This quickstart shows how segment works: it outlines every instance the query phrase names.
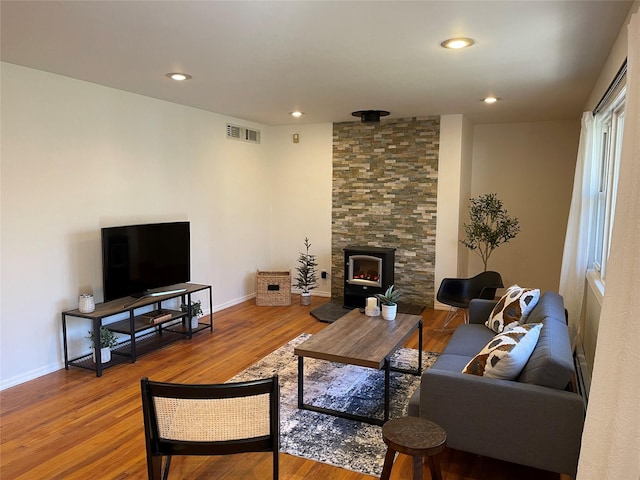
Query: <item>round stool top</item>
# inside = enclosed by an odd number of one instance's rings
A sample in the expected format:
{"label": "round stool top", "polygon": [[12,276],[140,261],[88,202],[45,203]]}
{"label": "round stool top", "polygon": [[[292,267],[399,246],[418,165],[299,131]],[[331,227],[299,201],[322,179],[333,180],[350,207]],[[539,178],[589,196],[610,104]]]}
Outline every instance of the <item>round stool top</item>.
{"label": "round stool top", "polygon": [[444,449],[446,442],[446,433],[444,429],[435,423],[420,417],[403,417],[390,420],[383,425],[382,432],[384,442],[398,452],[410,455],[434,455],[440,452]]}

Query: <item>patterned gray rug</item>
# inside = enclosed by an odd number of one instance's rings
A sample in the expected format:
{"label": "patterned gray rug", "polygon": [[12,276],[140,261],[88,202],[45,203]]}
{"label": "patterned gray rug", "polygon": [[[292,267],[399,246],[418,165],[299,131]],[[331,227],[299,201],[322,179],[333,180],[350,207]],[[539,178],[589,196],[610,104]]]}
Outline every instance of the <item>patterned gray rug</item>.
{"label": "patterned gray rug", "polygon": [[[381,427],[304,410],[297,409],[297,358],[293,353],[294,347],[309,338],[311,334],[302,334],[228,381],[241,381],[272,376],[278,373],[281,392],[281,451],[287,453],[370,475],[380,477],[386,448],[381,436]],[[320,406],[337,409],[368,416],[383,417],[384,372],[372,369],[305,358],[305,402]],[[391,371],[391,391],[390,418],[406,415],[408,400],[419,385],[419,377]],[[401,348],[392,358],[392,365],[404,368],[416,368],[418,350]],[[423,352],[423,369],[430,367],[438,356],[434,353]]]}

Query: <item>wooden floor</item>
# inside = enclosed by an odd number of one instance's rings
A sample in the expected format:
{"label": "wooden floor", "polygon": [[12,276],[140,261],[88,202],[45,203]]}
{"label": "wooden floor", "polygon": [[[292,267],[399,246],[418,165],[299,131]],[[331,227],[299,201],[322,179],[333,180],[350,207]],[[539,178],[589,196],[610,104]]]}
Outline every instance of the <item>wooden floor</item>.
{"label": "wooden floor", "polygon": [[[215,314],[214,333],[200,332],[190,341],[184,340],[142,357],[134,364],[123,364],[107,370],[100,379],[88,371],[76,368],[56,372],[0,392],[1,422],[0,478],[8,480],[29,479],[146,479],[146,466],[139,380],[146,375],[153,380],[192,383],[222,383],[301,333],[316,333],[328,325],[309,316],[309,310],[329,300],[312,296],[312,306],[299,306],[295,295],[291,307],[256,307],[252,300]],[[177,457],[173,459],[170,479],[270,479],[271,457],[265,452],[223,457]],[[568,477],[448,449],[440,457],[444,480],[564,480]],[[281,453],[281,479],[328,480],[369,480],[373,477]],[[424,350],[441,351],[450,335],[433,332],[433,326],[441,324],[444,312],[424,311]],[[411,479],[410,458],[400,455],[393,468],[392,479]],[[417,333],[406,344],[417,348]]]}

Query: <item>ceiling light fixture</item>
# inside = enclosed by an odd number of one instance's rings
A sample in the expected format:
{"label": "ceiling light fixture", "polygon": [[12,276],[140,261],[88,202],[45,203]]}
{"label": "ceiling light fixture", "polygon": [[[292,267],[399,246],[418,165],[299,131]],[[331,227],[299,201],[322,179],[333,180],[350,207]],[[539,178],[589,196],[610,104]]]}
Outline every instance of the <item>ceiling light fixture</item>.
{"label": "ceiling light fixture", "polygon": [[391,113],[389,111],[377,110],[363,110],[359,111],[352,112],[352,116],[361,117],[361,123],[380,123],[380,116],[387,116]]}
{"label": "ceiling light fixture", "polygon": [[449,49],[461,49],[466,48],[472,46],[475,42],[472,38],[455,37],[457,38],[452,38],[441,42],[441,47]]}
{"label": "ceiling light fixture", "polygon": [[501,100],[498,97],[490,96],[483,98],[483,102],[488,103],[486,104],[491,104],[495,103],[499,100]]}
{"label": "ceiling light fixture", "polygon": [[290,115],[296,118],[299,118],[304,115],[304,112],[298,111],[294,111],[289,113],[291,114]]}
{"label": "ceiling light fixture", "polygon": [[192,76],[188,74],[176,72],[172,72],[174,73],[167,73],[166,76],[176,81],[181,81],[188,80],[192,78]]}

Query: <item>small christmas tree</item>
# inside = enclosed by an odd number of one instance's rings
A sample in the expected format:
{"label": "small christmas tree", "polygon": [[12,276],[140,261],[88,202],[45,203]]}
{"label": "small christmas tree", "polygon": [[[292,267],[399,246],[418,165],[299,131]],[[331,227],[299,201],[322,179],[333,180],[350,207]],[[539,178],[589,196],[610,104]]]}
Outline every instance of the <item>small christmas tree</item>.
{"label": "small christmas tree", "polygon": [[309,253],[309,249],[311,245],[307,237],[305,239],[306,253],[301,252],[298,261],[299,264],[296,269],[298,273],[295,286],[303,291],[301,293],[308,294],[313,289],[318,287],[316,272],[317,263],[315,255]]}

